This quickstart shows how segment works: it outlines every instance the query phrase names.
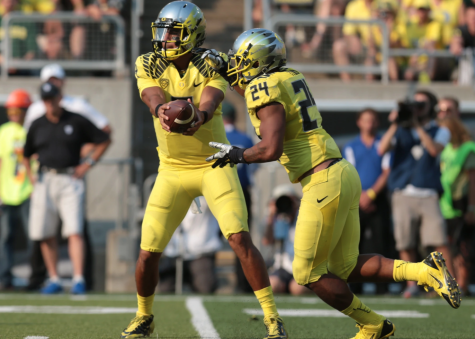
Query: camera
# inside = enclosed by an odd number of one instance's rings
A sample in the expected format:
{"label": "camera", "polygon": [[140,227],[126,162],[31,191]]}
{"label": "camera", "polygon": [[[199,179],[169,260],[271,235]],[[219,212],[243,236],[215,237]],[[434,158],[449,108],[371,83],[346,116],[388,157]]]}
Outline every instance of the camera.
{"label": "camera", "polygon": [[415,113],[419,119],[419,117],[422,117],[421,114],[416,114],[418,113],[426,109],[427,105],[426,101],[402,101],[398,103],[398,116],[396,122],[401,125],[409,127]]}

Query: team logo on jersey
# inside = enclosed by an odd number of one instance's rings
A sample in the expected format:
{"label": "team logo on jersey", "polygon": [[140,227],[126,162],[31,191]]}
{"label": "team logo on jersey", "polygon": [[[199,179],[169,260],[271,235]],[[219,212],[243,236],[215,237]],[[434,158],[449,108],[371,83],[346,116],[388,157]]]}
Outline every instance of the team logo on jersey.
{"label": "team logo on jersey", "polygon": [[168,87],[169,83],[169,79],[161,79],[159,83],[162,88],[165,89]]}
{"label": "team logo on jersey", "polygon": [[64,126],[64,130],[67,135],[71,135],[73,132],[73,126],[69,125],[65,125],[67,126]]}
{"label": "team logo on jersey", "polygon": [[183,90],[185,87],[185,82],[184,81],[180,81],[178,84],[179,89]]}

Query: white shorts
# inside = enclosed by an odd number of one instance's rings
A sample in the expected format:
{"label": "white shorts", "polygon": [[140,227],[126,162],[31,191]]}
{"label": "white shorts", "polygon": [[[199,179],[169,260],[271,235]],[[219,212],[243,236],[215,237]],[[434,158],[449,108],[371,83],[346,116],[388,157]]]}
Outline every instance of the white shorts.
{"label": "white shorts", "polygon": [[62,236],[66,238],[72,235],[78,234],[82,234],[84,219],[84,195],[85,189],[84,180],[75,178],[71,175],[67,174],[57,174],[49,172],[40,172],[31,197],[29,225],[29,234],[31,240],[41,240],[54,237],[56,234],[60,219],[62,222]]}

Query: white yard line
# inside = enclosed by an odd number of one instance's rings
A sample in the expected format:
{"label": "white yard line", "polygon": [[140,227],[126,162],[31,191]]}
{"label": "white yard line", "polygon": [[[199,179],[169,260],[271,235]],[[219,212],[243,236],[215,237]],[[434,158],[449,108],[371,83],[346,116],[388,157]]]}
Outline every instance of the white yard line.
{"label": "white yard line", "polygon": [[120,307],[122,308],[112,307],[95,307],[73,306],[29,306],[0,306],[0,313],[22,313],[45,314],[117,314],[130,313],[132,314],[136,312],[136,308],[128,308]]}
{"label": "white yard line", "polygon": [[213,324],[206,309],[203,304],[203,299],[199,297],[188,297],[186,300],[186,306],[192,316],[191,321],[195,329],[198,333],[202,339],[207,338],[220,339],[220,337],[213,325]]}
{"label": "white yard line", "polygon": [[475,315],[470,316],[474,319],[475,319]]}
{"label": "white yard line", "polygon": [[[283,317],[348,317],[340,312],[335,310],[323,309],[279,309],[278,312]],[[417,311],[405,310],[384,310],[380,311],[374,311],[381,314],[386,317],[393,318],[428,318],[430,314],[426,313],[421,313]],[[243,312],[250,315],[263,315],[263,311],[260,309],[244,309]]]}

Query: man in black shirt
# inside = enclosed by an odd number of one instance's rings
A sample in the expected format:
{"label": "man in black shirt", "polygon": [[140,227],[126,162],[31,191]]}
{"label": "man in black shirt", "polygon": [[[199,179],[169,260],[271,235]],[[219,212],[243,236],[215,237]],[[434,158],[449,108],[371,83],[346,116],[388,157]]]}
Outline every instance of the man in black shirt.
{"label": "man in black shirt", "polygon": [[[60,106],[61,96],[59,89],[51,83],[44,83],[41,87],[41,96],[46,108],[46,114],[33,122],[28,132],[24,150],[25,164],[29,176],[34,183],[34,190],[31,199],[29,230],[31,240],[41,240],[41,249],[50,278],[50,283],[41,291],[45,294],[57,293],[62,291],[56,268],[57,256],[56,229],[61,217],[62,225],[62,236],[68,238],[70,256],[73,266],[73,285],[71,292],[75,294],[81,294],[85,292],[85,287],[83,275],[83,259],[84,253],[82,236],[84,195],[84,183],[83,178],[86,173],[99,159],[109,146],[110,140],[107,134],[96,127],[87,119],[79,115],[66,111]],[[37,154],[40,168],[37,182],[32,178],[29,159],[33,154]],[[92,143],[96,145],[92,154],[80,163],[80,149],[86,143]]]}
{"label": "man in black shirt", "polygon": [[465,19],[465,25],[461,26],[457,28],[453,37],[451,43],[450,49],[453,54],[458,55],[462,54],[463,50],[467,48],[475,48],[475,4],[472,6],[467,6],[464,13]]}

